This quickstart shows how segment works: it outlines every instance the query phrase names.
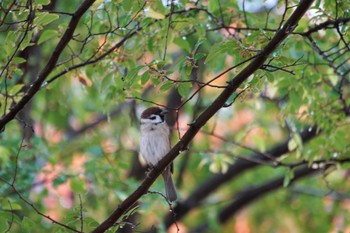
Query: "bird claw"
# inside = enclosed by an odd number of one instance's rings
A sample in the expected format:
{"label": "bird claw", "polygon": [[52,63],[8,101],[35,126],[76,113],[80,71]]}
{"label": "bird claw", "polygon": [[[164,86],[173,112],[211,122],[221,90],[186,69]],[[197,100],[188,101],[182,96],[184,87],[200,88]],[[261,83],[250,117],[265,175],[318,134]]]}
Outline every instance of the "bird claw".
{"label": "bird claw", "polygon": [[149,178],[149,175],[153,169],[153,167],[148,167],[148,168],[145,173],[146,173],[146,177]]}

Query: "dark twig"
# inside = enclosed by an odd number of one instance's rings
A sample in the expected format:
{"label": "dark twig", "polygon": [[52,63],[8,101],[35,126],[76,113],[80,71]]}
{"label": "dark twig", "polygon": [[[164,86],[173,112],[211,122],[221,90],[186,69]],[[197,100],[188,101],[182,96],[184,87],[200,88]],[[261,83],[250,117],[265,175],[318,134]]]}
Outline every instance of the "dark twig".
{"label": "dark twig", "polygon": [[178,231],[179,231],[179,228],[177,224],[176,215],[176,211],[175,213],[171,202],[168,201],[166,196],[162,193],[161,192],[148,190],[147,194],[148,193],[151,194],[155,194],[161,196],[167,203],[168,204],[170,213],[173,217],[173,222],[174,222],[176,226]]}
{"label": "dark twig", "polygon": [[149,173],[145,179],[136,190],[132,193],[123,201],[119,204],[110,216],[92,231],[94,233],[100,233],[104,232],[112,226],[142,195],[144,195],[164,169],[167,166],[178,156],[180,152],[186,150],[189,144],[198,132],[207,122],[210,119],[219,111],[229,98],[245,80],[246,80],[257,70],[263,65],[267,58],[278,46],[294,29],[301,18],[309,8],[313,2],[312,0],[302,0],[281,30],[277,32],[261,52],[239,73],[227,84],[229,84],[213,102],[197,118],[186,132],[181,139]]}
{"label": "dark twig", "polygon": [[245,7],[245,0],[243,0],[242,5],[244,17],[246,26],[249,28],[250,27],[248,21],[247,13]]}
{"label": "dark twig", "polygon": [[[204,182],[197,187],[187,198],[180,203],[174,208],[177,214],[177,218],[181,219],[191,210],[199,205],[200,205],[201,201],[224,184],[239,176],[240,174],[249,169],[252,169],[262,163],[261,161],[271,161],[270,156],[275,157],[274,161],[283,155],[289,152],[288,146],[289,138],[265,152],[263,156],[255,153],[249,156],[245,156],[244,159],[238,159],[234,164],[230,165],[226,173],[222,174],[217,174]],[[304,144],[312,139],[317,136],[317,127],[309,127],[302,131],[300,135]],[[172,223],[171,216],[167,215],[164,220],[166,226],[169,227]],[[264,156],[268,154],[268,157]]]}
{"label": "dark twig", "polygon": [[73,232],[82,233],[82,232],[75,229],[54,219],[48,215],[46,215],[40,211],[37,207],[23,196],[17,189],[14,184],[11,183],[5,180],[4,178],[0,177],[0,180],[12,188],[13,190],[20,199],[29,206],[39,215],[47,219],[51,222],[55,224],[70,230]]}
{"label": "dark twig", "polygon": [[19,155],[23,147],[23,144],[25,139],[25,135],[23,133],[23,136],[18,150],[17,151],[15,159],[15,169],[13,177],[11,184],[13,186],[15,184],[18,172],[18,161]]}
{"label": "dark twig", "polygon": [[[182,103],[179,107],[178,109],[182,108],[184,105],[197,95],[197,94],[200,90],[206,86],[212,85],[211,84],[211,83],[218,79],[232,70],[248,62],[249,61],[253,60],[258,56],[253,56],[249,58],[227,69],[210,80],[204,84],[199,87],[196,91],[195,90],[191,96],[190,96],[184,101]],[[226,88],[227,90],[227,87]]]}
{"label": "dark twig", "polygon": [[11,221],[10,221],[8,229],[5,231],[5,233],[10,232],[13,224],[14,218],[14,211],[12,207],[12,205],[9,199],[8,202],[8,203],[10,207],[11,215]]}
{"label": "dark twig", "polygon": [[[263,184],[246,190],[240,193],[238,193],[231,204],[226,207],[220,212],[218,217],[220,222],[224,223],[234,215],[238,210],[266,194],[275,190],[283,187],[285,176],[280,176]],[[298,169],[294,172],[294,176],[290,182],[290,184],[300,179],[315,173],[321,172],[325,170],[326,168],[313,169],[306,165]]]}
{"label": "dark twig", "polygon": [[81,18],[90,7],[96,0],[85,0],[80,6],[74,14],[66,30],[61,39],[54,50],[46,65],[39,74],[37,79],[35,80],[21,99],[15,105],[11,107],[10,111],[0,119],[0,131],[2,131],[7,123],[14,119],[17,114],[33,97],[40,89],[45,80],[55,67],[60,55],[66,47],[69,42],[72,38],[75,30]]}
{"label": "dark twig", "polygon": [[[69,67],[54,76],[44,83],[44,87],[45,86],[51,83],[62,76],[69,72],[77,69],[81,67],[96,63],[99,61],[100,61],[111,53],[116,49],[122,46],[127,40],[135,35],[136,35],[136,31],[133,31],[127,35],[121,40],[109,49],[104,53],[94,59],[83,62]],[[1,124],[1,120],[0,122]]]}
{"label": "dark twig", "polygon": [[165,61],[166,55],[167,54],[168,40],[169,35],[172,21],[172,17],[174,10],[174,0],[169,0],[171,1],[170,6],[170,11],[168,19],[168,24],[166,34],[165,41],[165,45],[163,57],[163,61]]}
{"label": "dark twig", "polygon": [[4,15],[0,22],[0,27],[3,25],[7,16],[11,11],[12,7],[15,5],[16,1],[17,0],[13,0],[13,1],[9,6],[7,9],[3,9]]}
{"label": "dark twig", "polygon": [[337,25],[344,24],[350,21],[350,17],[341,18],[343,17],[336,19],[337,20],[330,19],[309,29],[308,31],[301,33],[296,33],[307,37],[313,33],[318,32],[318,31],[330,28],[331,29],[335,29],[333,28]]}
{"label": "dark twig", "polygon": [[[12,54],[7,61],[0,73],[0,78],[2,77],[5,70],[7,70],[8,67],[19,50],[21,45],[24,41],[30,29],[31,24],[34,17],[33,15],[33,11],[32,0],[28,0],[29,6],[29,11],[27,19],[26,18],[27,25],[24,31],[23,35],[16,46],[16,47]],[[1,128],[0,126],[0,130],[1,132]],[[7,78],[6,76],[5,78]]]}
{"label": "dark twig", "polygon": [[[280,176],[276,178],[268,181],[262,184],[245,190],[233,196],[233,200],[231,204],[230,204],[220,211],[217,217],[218,221],[223,224],[233,217],[238,211],[244,207],[260,198],[265,195],[273,191],[283,187],[284,176]],[[291,183],[299,180],[300,179],[315,173],[322,171],[324,169],[312,169],[307,166],[303,166],[305,167],[299,169],[295,171],[293,179],[292,178]],[[208,228],[208,223],[204,223],[189,232],[193,233],[202,232]]]}
{"label": "dark twig", "polygon": [[83,229],[84,222],[83,213],[83,206],[81,196],[79,193],[79,198],[80,214],[80,232],[84,232]]}

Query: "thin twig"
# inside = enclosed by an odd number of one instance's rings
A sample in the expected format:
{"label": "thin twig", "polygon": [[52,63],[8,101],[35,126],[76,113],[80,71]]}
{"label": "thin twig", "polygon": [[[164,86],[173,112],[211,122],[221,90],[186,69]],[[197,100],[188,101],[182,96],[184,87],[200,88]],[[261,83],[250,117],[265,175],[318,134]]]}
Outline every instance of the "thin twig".
{"label": "thin twig", "polygon": [[10,221],[8,229],[4,232],[6,233],[11,231],[9,230],[11,230],[14,219],[14,211],[12,207],[12,205],[9,199],[8,202],[8,203],[10,207],[11,215],[11,221]]}
{"label": "thin twig", "polygon": [[18,172],[18,161],[19,155],[22,149],[24,140],[25,140],[25,135],[23,134],[21,142],[15,158],[15,169],[13,177],[11,184],[13,186],[15,184]]}
{"label": "thin twig", "polygon": [[165,42],[165,46],[164,51],[163,60],[164,62],[166,57],[168,44],[168,39],[170,31],[172,17],[174,10],[174,0],[171,0],[170,7],[170,11],[168,19],[168,24],[166,33]]}
{"label": "thin twig", "polygon": [[[1,78],[5,70],[7,70],[8,67],[19,50],[21,45],[24,41],[27,35],[30,30],[30,28],[33,18],[33,11],[32,0],[28,0],[30,6],[29,9],[28,15],[26,20],[27,24],[27,25],[23,34],[22,38],[21,38],[16,46],[14,51],[7,61],[0,73],[0,78]],[[6,76],[5,79],[7,78]]]}
{"label": "thin twig", "polygon": [[17,189],[14,184],[11,183],[5,180],[4,178],[0,177],[0,180],[12,188],[19,198],[25,203],[29,206],[39,215],[47,219],[51,222],[55,224],[70,230],[74,232],[81,233],[83,233],[69,226],[54,219],[48,215],[46,215],[40,211],[37,207],[23,196]]}
{"label": "thin twig", "polygon": [[83,225],[84,221],[83,216],[83,206],[82,201],[80,193],[79,195],[80,210],[80,231],[83,232]]}

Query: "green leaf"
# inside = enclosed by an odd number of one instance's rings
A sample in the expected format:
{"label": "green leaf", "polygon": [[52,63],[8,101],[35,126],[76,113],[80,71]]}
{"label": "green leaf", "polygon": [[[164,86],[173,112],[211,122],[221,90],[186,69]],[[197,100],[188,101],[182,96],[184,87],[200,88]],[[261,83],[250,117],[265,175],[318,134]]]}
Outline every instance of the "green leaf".
{"label": "green leaf", "polygon": [[57,36],[58,34],[57,30],[53,30],[49,29],[47,30],[45,30],[41,35],[38,41],[38,44],[40,44],[53,38]]}
{"label": "green leaf", "polygon": [[213,13],[219,10],[219,5],[218,0],[209,0],[208,8],[210,12],[214,12]]}
{"label": "green leaf", "polygon": [[60,185],[66,182],[67,180],[67,176],[61,175],[57,176],[53,181],[53,186],[56,187],[59,185]]}
{"label": "green leaf", "polygon": [[160,87],[160,91],[166,91],[173,87],[175,85],[171,82],[167,82],[165,83]]}
{"label": "green leaf", "polygon": [[52,14],[45,12],[44,12],[39,15],[39,16],[34,19],[34,24],[44,26],[58,19],[59,17],[60,16],[56,14]]}
{"label": "green leaf", "polygon": [[287,187],[290,183],[294,177],[294,170],[292,169],[288,169],[285,174],[283,183],[283,187]]}
{"label": "green leaf", "polygon": [[157,67],[158,70],[162,70],[166,65],[166,62],[164,61],[159,61],[156,63]]}
{"label": "green leaf", "polygon": [[86,188],[85,181],[82,179],[78,177],[76,178],[74,178],[70,180],[70,187],[71,187],[73,192],[81,193],[85,192]]}
{"label": "green leaf", "polygon": [[254,143],[258,149],[258,150],[263,152],[266,151],[266,146],[265,142],[266,140],[259,135],[254,135],[252,136]]}
{"label": "green leaf", "polygon": [[186,75],[189,76],[191,75],[193,69],[194,68],[190,65],[186,67]]}
{"label": "green leaf", "polygon": [[345,149],[348,145],[348,143],[349,137],[347,137],[348,133],[347,134],[346,129],[338,129],[333,135],[333,140],[332,140],[334,143],[334,147],[335,149],[340,151]]}
{"label": "green leaf", "polygon": [[175,38],[174,41],[174,43],[180,47],[181,48],[187,51],[187,52],[191,52],[191,47],[189,42],[188,41],[181,38]]}
{"label": "green leaf", "polygon": [[202,38],[198,40],[195,45],[194,50],[195,51],[199,50],[197,49],[207,40],[204,38]]}
{"label": "green leaf", "polygon": [[19,64],[27,62],[25,61],[27,60],[21,57],[14,57],[12,60],[12,64]]}
{"label": "green leaf", "polygon": [[84,223],[88,225],[87,226],[91,228],[91,230],[98,226],[99,224],[100,223],[91,217],[85,217],[84,219]]}
{"label": "green leaf", "polygon": [[239,47],[236,41],[232,40],[231,40],[226,41],[226,42],[214,45],[213,48],[211,48],[209,53],[205,61],[204,62],[205,64],[215,59],[220,55],[223,55],[227,53],[228,52],[233,52],[234,50],[239,48]]}
{"label": "green leaf", "polygon": [[289,93],[290,103],[291,107],[297,108],[302,104],[303,90],[304,89],[299,88],[298,90],[294,90],[294,89],[289,91]]}
{"label": "green leaf", "polygon": [[22,227],[23,225],[25,229],[34,229],[35,225],[35,224],[30,218],[26,217],[24,217],[22,221]]}
{"label": "green leaf", "polygon": [[4,210],[21,210],[22,208],[23,207],[14,201],[10,199],[4,198],[1,202],[1,208]]}
{"label": "green leaf", "polygon": [[150,75],[148,71],[144,72],[141,76],[141,85],[142,85],[146,84],[149,79],[150,79]]}
{"label": "green leaf", "polygon": [[16,95],[22,88],[24,85],[25,84],[19,84],[15,85],[9,88],[8,90],[8,94],[12,95]]}
{"label": "green leaf", "polygon": [[9,160],[11,154],[10,150],[6,147],[4,146],[0,146],[0,162],[1,166],[5,166]]}
{"label": "green leaf", "polygon": [[7,220],[3,218],[0,218],[0,233],[7,232],[9,230],[9,226]]}
{"label": "green leaf", "polygon": [[269,82],[273,82],[274,81],[274,77],[272,73],[270,72],[265,72],[265,74],[267,78],[267,79]]}
{"label": "green leaf", "polygon": [[206,35],[206,27],[201,24],[199,24],[195,26],[197,33],[199,38],[204,39]]}
{"label": "green leaf", "polygon": [[125,80],[124,87],[129,88],[133,84],[137,77],[138,72],[145,66],[139,66],[137,67],[136,67],[130,70],[124,79]]}
{"label": "green leaf", "polygon": [[114,81],[116,80],[114,79],[119,80],[121,79],[119,78],[115,78],[115,73],[116,72],[109,72],[111,73],[107,73],[105,77],[104,77],[100,83],[100,92],[104,92],[107,91],[110,87],[111,86],[115,85]]}
{"label": "green leaf", "polygon": [[206,56],[204,53],[197,53],[194,57],[195,60],[197,60],[201,59]]}
{"label": "green leaf", "polygon": [[181,82],[183,83],[179,83],[178,87],[178,91],[179,93],[182,97],[186,97],[190,94],[192,86],[193,85],[189,82]]}
{"label": "green leaf", "polygon": [[35,3],[43,5],[47,5],[52,1],[48,0],[35,0]]}

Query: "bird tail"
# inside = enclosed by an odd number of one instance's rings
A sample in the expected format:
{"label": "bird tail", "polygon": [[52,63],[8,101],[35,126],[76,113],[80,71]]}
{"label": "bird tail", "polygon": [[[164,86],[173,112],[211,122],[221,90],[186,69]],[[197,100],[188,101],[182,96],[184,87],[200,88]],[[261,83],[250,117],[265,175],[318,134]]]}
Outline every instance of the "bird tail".
{"label": "bird tail", "polygon": [[177,193],[176,188],[173,181],[170,169],[168,168],[166,168],[162,175],[163,175],[167,200],[170,202],[176,201],[177,199]]}

